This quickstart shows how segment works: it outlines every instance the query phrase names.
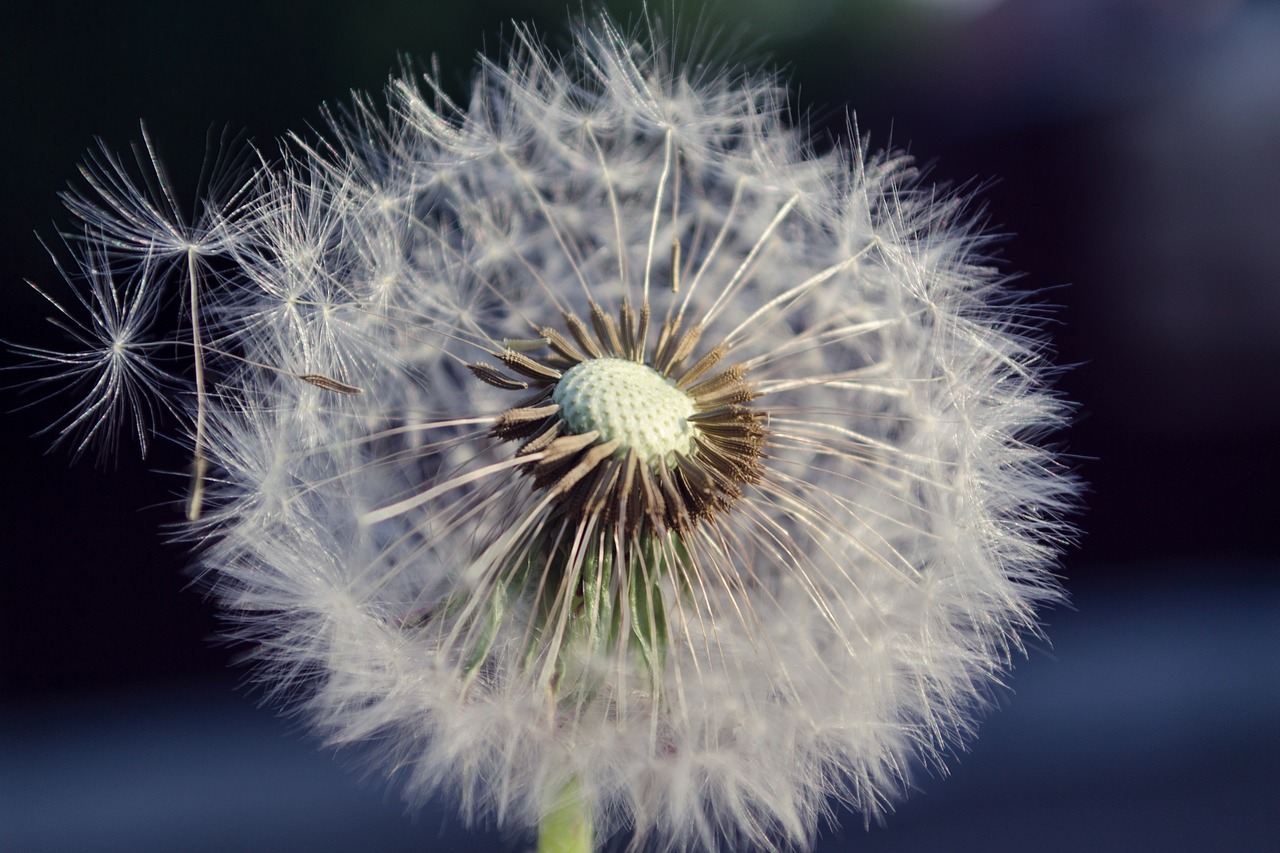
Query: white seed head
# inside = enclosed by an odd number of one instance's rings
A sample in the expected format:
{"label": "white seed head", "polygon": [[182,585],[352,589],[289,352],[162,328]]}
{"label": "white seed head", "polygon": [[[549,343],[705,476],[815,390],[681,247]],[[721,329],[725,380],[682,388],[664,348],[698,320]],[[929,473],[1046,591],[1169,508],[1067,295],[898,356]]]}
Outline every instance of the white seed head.
{"label": "white seed head", "polygon": [[560,407],[564,419],[574,433],[600,432],[602,441],[619,440],[619,454],[632,449],[645,464],[673,460],[675,454],[690,456],[694,446],[695,429],[688,419],[695,411],[693,401],[668,378],[646,365],[618,358],[599,358],[585,361],[569,369],[555,387],[552,398]]}
{"label": "white seed head", "polygon": [[[485,62],[467,106],[405,79],[392,85],[386,110],[362,100],[334,117],[329,140],[250,158],[259,171],[188,223],[160,173],[136,177],[124,161],[101,153],[84,170],[89,187],[67,201],[81,221],[70,278],[75,298],[47,297],[73,341],[68,352],[24,349],[74,395],[75,410],[53,428],[77,450],[127,429],[145,441],[151,412],[174,412],[191,444],[204,516],[190,526],[206,578],[282,700],[298,705],[332,743],[367,742],[414,799],[452,793],[469,820],[491,818],[516,831],[537,825],[572,786],[606,838],[630,829],[632,850],[791,849],[810,845],[833,796],[874,817],[910,785],[910,767],[938,765],[963,742],[1042,606],[1061,597],[1051,572],[1077,485],[1036,438],[1065,420],[1032,313],[1001,290],[960,202],[921,185],[903,156],[871,154],[860,140],[815,153],[772,79],[680,63],[603,20],[581,33],[573,56],[557,57],[521,28],[508,67]],[[192,352],[186,371],[152,355]],[[184,307],[182,324],[156,318],[167,305]]]}

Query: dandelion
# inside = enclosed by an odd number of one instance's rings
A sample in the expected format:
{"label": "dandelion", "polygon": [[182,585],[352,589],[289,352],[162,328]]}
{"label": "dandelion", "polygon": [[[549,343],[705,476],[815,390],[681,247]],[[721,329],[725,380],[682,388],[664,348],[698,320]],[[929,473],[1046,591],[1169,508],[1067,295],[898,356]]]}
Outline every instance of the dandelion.
{"label": "dandelion", "polygon": [[[121,162],[99,157],[88,190],[69,199],[82,227],[86,323],[70,321],[86,350],[68,355],[29,350],[84,393],[64,427],[95,439],[150,394],[178,414],[197,461],[189,535],[199,543],[202,574],[258,658],[260,679],[335,744],[365,744],[415,801],[443,791],[465,815],[585,850],[627,830],[636,848],[805,847],[836,797],[875,819],[903,790],[914,765],[933,766],[971,735],[976,714],[1043,604],[1060,596],[1050,573],[1074,486],[1035,438],[1061,423],[1064,406],[1049,390],[1035,319],[978,260],[983,238],[964,224],[964,203],[921,186],[906,159],[851,147],[819,154],[785,119],[785,95],[771,79],[683,68],[601,20],[580,33],[574,54],[558,59],[521,29],[507,64],[482,64],[468,105],[454,105],[433,82],[394,81],[385,116],[367,99],[333,117],[327,141],[292,140],[226,202],[206,205],[196,227],[183,227],[164,177],[135,181]],[[182,296],[186,322],[169,345],[191,355],[192,369],[161,372],[140,339],[170,289]]]}

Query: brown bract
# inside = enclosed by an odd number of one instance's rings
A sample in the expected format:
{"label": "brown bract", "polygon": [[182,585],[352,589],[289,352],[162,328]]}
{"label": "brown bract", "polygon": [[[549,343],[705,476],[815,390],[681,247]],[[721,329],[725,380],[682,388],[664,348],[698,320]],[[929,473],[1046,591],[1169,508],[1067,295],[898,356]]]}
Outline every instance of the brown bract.
{"label": "brown bract", "polygon": [[[704,330],[699,324],[683,328],[679,316],[663,321],[651,350],[648,345],[651,314],[646,301],[637,312],[624,300],[616,319],[591,302],[590,328],[575,314],[564,312],[564,332],[548,327],[537,329],[544,352],[538,358],[510,348],[493,354],[504,368],[478,363],[467,365],[478,379],[506,391],[533,390],[532,394],[501,414],[490,434],[503,441],[520,441],[517,456],[540,454],[539,460],[522,469],[538,487],[558,499],[558,512],[598,519],[605,530],[616,526],[632,542],[647,530],[680,532],[731,507],[744,494],[744,486],[760,481],[767,434],[765,413],[749,405],[757,396],[740,364],[717,368],[727,352],[723,346],[712,347],[689,365]],[[566,370],[589,359],[622,358],[650,367],[691,398],[695,413],[688,418],[695,428],[692,453],[645,461],[617,439],[604,441],[597,430],[574,434],[552,395]]]}

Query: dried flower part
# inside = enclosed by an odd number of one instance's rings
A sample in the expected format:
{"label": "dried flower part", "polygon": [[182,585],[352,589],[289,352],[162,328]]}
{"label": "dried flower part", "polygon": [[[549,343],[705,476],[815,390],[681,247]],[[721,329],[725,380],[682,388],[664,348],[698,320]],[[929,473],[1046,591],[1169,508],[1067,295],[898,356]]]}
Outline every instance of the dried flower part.
{"label": "dried flower part", "polygon": [[519,456],[537,455],[537,463],[521,470],[534,478],[534,486],[558,498],[564,514],[584,513],[600,519],[603,532],[618,526],[625,540],[634,541],[646,531],[684,530],[729,508],[743,495],[743,488],[761,479],[766,414],[747,405],[756,396],[739,365],[718,368],[726,350],[714,347],[690,366],[686,364],[703,333],[697,325],[682,332],[679,319],[665,319],[650,352],[647,339],[650,311],[647,300],[637,315],[624,300],[617,324],[598,306],[592,303],[593,336],[577,316],[566,313],[565,326],[581,351],[553,328],[540,329],[549,351],[540,361],[510,349],[496,355],[516,378],[486,364],[468,364],[476,378],[505,390],[537,389],[535,394],[501,414],[491,433],[502,441],[520,441]]}

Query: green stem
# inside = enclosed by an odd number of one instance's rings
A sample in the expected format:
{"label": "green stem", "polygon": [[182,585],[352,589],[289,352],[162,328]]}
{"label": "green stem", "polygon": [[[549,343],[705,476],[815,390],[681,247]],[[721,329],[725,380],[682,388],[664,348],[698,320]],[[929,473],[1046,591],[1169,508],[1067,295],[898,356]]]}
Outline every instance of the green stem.
{"label": "green stem", "polygon": [[581,794],[579,785],[574,778],[562,790],[553,809],[544,817],[539,828],[538,853],[594,853],[592,816]]}

